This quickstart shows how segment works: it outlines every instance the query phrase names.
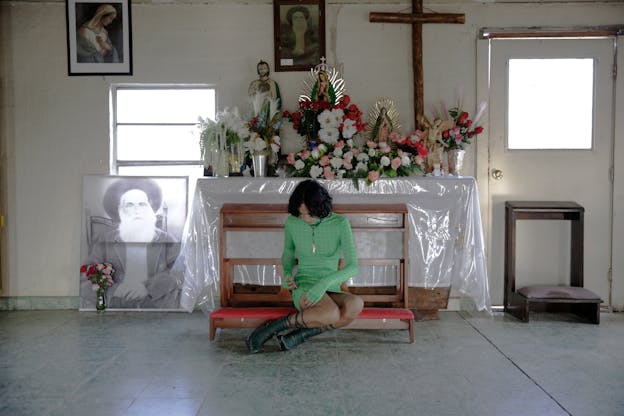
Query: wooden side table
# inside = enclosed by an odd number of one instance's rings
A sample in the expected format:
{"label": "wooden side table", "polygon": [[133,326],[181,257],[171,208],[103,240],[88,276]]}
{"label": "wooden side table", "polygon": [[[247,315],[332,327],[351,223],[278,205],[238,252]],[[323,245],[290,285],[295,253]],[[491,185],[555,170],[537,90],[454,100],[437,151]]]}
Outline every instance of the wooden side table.
{"label": "wooden side table", "polygon": [[[528,322],[531,304],[543,306],[543,310],[572,312],[587,319],[592,323],[599,324],[600,316],[599,306],[602,301],[599,296],[588,290],[583,288],[583,254],[584,207],[574,202],[566,201],[505,201],[505,257],[504,310],[524,322]],[[516,290],[515,278],[516,262],[515,254],[516,249],[516,220],[569,220],[571,224],[570,286],[529,285]]]}

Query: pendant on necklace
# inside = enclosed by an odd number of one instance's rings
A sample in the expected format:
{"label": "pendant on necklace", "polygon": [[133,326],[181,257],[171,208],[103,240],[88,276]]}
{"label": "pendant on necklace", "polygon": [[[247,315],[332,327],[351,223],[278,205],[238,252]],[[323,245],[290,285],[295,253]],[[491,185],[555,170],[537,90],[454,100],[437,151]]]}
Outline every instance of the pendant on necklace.
{"label": "pendant on necklace", "polygon": [[313,242],[312,247],[312,252],[315,253],[316,253],[316,246]]}

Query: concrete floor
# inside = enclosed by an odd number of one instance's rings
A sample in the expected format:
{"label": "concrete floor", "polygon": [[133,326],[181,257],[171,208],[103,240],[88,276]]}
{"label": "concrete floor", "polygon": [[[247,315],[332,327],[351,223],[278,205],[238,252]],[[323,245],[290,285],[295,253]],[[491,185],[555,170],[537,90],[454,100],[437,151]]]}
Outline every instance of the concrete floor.
{"label": "concrete floor", "polygon": [[91,415],[182,415],[525,415],[624,415],[624,314],[603,314],[600,326],[578,322],[572,315],[532,314],[528,325],[497,312],[493,317],[465,312],[441,312],[440,320],[416,323],[416,343],[409,345],[406,331],[345,330],[322,334],[288,353],[278,351],[275,343],[267,345],[265,354],[248,355],[243,340],[248,330],[225,330],[217,334],[217,342],[209,344],[208,319],[203,313],[148,313],[53,311],[0,311],[0,415]]}

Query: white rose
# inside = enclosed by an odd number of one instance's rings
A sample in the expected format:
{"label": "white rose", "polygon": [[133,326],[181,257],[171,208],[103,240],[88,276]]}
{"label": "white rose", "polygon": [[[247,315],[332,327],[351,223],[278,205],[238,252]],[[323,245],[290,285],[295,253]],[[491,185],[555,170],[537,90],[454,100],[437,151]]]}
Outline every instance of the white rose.
{"label": "white rose", "polygon": [[363,162],[360,162],[356,165],[355,170],[355,171],[359,171],[361,170],[368,171],[368,167],[367,163]]}
{"label": "white rose", "polygon": [[380,161],[381,165],[385,167],[385,166],[389,166],[391,162],[389,158],[387,156],[383,156]]}
{"label": "white rose", "polygon": [[300,159],[298,159],[297,161],[296,159],[294,166],[296,170],[300,170],[304,168],[305,167],[305,163]]}
{"label": "white rose", "polygon": [[317,165],[315,165],[311,167],[310,172],[310,176],[313,178],[318,178],[323,172],[323,168]]}
{"label": "white rose", "polygon": [[368,154],[370,157],[374,157],[376,154],[376,150],[374,148],[370,148],[372,149],[369,149]]}
{"label": "white rose", "polygon": [[318,149],[319,148],[314,148],[316,149],[312,150],[311,155],[313,158],[314,159],[318,159],[320,157],[320,153]]}
{"label": "white rose", "polygon": [[411,160],[409,156],[405,154],[401,157],[401,162],[402,166],[406,166],[406,167],[411,165]]}
{"label": "white rose", "polygon": [[369,156],[365,153],[360,153],[359,155],[358,153],[357,160],[360,161],[367,162],[369,160]]}
{"label": "white rose", "polygon": [[335,157],[330,160],[330,162],[331,166],[335,169],[336,169],[340,168],[343,164],[343,160],[339,157]]}
{"label": "white rose", "polygon": [[341,148],[337,148],[333,150],[335,151],[333,152],[335,156],[340,157],[343,155],[343,152]]}
{"label": "white rose", "polygon": [[344,121],[343,127],[342,134],[344,138],[349,139],[357,132],[357,128],[354,121],[350,119],[348,119]]}

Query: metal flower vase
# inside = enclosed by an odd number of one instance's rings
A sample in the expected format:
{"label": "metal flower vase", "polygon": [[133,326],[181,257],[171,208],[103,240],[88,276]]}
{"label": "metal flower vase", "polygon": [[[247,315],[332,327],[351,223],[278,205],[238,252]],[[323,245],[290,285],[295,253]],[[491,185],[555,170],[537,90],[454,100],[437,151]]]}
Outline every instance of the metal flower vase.
{"label": "metal flower vase", "polygon": [[252,159],[253,166],[254,172],[254,177],[267,177],[268,164],[269,160],[269,155],[260,153],[254,153]]}
{"label": "metal flower vase", "polygon": [[448,151],[448,164],[449,174],[457,176],[461,176],[463,167],[464,159],[466,151],[462,149],[452,149]]}

